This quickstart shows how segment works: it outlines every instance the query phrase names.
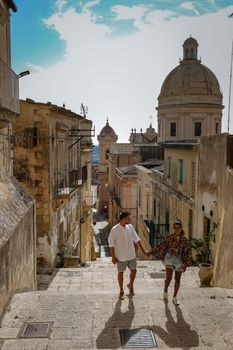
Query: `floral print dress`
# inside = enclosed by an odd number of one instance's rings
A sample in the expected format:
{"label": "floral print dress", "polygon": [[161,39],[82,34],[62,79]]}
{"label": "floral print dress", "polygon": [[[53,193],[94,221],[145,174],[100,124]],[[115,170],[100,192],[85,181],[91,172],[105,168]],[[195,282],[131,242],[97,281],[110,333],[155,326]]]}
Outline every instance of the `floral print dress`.
{"label": "floral print dress", "polygon": [[173,232],[173,234],[165,236],[162,242],[156,247],[152,249],[151,253],[156,257],[162,259],[164,259],[166,254],[168,253],[172,256],[179,257],[181,257],[184,266],[187,267],[192,265],[192,260],[190,247],[187,238],[182,234],[178,237]]}

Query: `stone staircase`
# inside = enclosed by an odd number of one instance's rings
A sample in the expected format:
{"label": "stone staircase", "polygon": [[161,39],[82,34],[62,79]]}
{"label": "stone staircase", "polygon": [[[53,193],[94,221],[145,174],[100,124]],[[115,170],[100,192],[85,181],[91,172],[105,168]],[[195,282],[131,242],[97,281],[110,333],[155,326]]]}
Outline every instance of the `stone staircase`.
{"label": "stone staircase", "polygon": [[[163,288],[164,271],[161,263],[154,261],[139,261],[135,289],[136,295],[132,297],[125,296],[123,301],[118,301],[118,287],[116,277],[116,267],[112,265],[110,258],[102,258],[81,268],[58,269],[47,289],[16,294],[12,300],[1,322],[0,335],[0,350],[64,350],[87,349],[123,349],[124,342],[129,341],[124,349],[130,349],[127,345],[132,345],[138,349],[145,349],[150,342],[150,337],[154,336],[155,342],[152,348],[172,349],[233,349],[233,290],[226,290],[215,288],[199,288],[197,282],[197,271],[195,267],[189,268],[183,276],[180,294],[180,307],[176,307],[171,303],[172,291],[171,286],[169,303],[164,303],[161,297]],[[129,275],[127,271],[125,278],[125,286]],[[145,346],[141,346],[142,338]]]}

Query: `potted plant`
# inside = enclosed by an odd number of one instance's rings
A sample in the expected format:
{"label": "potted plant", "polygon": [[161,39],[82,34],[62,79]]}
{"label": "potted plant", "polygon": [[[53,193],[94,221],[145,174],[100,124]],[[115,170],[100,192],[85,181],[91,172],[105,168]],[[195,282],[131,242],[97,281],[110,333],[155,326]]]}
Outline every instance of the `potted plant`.
{"label": "potted plant", "polygon": [[202,262],[203,250],[202,251],[203,245],[203,240],[201,239],[193,238],[190,243],[191,249],[194,249],[196,252],[196,262],[198,263]]}
{"label": "potted plant", "polygon": [[80,262],[79,256],[76,255],[76,250],[70,242],[66,242],[63,246],[62,254],[64,261],[64,267],[78,267]]}
{"label": "potted plant", "polygon": [[213,223],[212,226],[205,239],[205,245],[202,239],[193,239],[191,243],[191,248],[195,249],[197,253],[197,255],[200,259],[199,267],[199,271],[198,273],[200,280],[200,286],[209,286],[213,276],[213,267],[210,261],[211,251],[211,244],[215,239],[215,230],[218,225],[215,223]]}

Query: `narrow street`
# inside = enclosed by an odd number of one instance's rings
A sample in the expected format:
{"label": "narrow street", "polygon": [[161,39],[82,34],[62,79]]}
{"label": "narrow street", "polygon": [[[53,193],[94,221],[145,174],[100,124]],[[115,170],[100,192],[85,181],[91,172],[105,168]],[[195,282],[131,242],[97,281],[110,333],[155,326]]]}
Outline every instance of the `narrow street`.
{"label": "narrow street", "polygon": [[110,253],[108,245],[108,238],[109,232],[108,221],[100,214],[95,210],[97,209],[93,209],[93,222],[95,223],[94,228],[95,249],[96,252],[99,252],[99,257],[109,257]]}
{"label": "narrow street", "polygon": [[[128,297],[126,285],[129,275],[127,271],[125,281],[125,298],[122,302],[118,300],[118,288],[116,274],[116,267],[112,265],[111,258],[103,257],[80,268],[62,268],[57,271],[47,290],[35,291],[15,294],[1,322],[0,335],[0,350],[58,350],[97,349],[129,349],[131,344],[136,349],[152,348],[167,349],[209,349],[216,350],[233,349],[233,290],[214,288],[200,288],[198,284],[197,267],[191,267],[184,273],[180,294],[180,307],[175,307],[171,301],[173,284],[169,291],[169,303],[164,303],[162,299],[164,272],[162,262],[154,261],[138,261],[138,271],[135,286],[135,297]],[[124,338],[122,332],[133,332]],[[140,335],[134,339],[133,335]]]}

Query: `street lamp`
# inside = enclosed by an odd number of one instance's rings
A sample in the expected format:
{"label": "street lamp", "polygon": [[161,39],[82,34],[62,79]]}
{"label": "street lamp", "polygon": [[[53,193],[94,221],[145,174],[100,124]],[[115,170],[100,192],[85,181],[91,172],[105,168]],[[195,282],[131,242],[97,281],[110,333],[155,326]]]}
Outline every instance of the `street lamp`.
{"label": "street lamp", "polygon": [[28,70],[21,72],[18,74],[18,78],[20,78],[26,76],[30,74],[30,71]]}

